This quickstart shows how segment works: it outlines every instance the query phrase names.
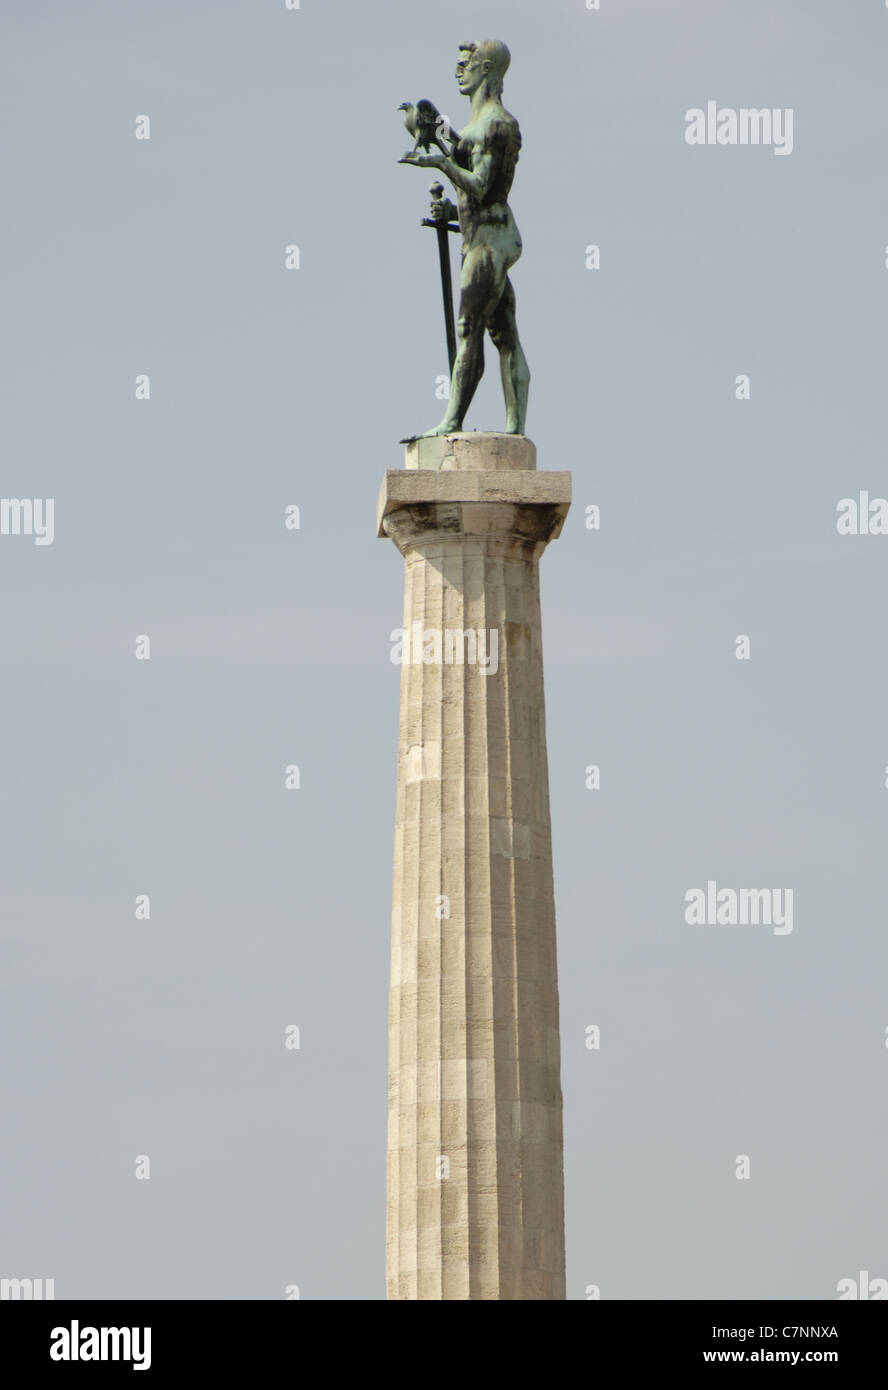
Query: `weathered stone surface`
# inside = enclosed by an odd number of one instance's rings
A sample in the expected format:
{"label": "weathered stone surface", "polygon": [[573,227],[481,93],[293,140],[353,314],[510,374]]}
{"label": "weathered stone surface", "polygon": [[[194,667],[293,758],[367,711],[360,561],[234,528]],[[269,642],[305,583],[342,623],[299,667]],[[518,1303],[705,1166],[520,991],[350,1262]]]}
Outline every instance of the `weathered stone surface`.
{"label": "weathered stone surface", "polygon": [[477,469],[527,471],[536,469],[536,447],[525,435],[473,431],[428,437],[420,437],[407,442],[405,452],[405,468],[409,470],[459,471]]}
{"label": "weathered stone surface", "polygon": [[[404,632],[422,634],[402,666],[390,992],[387,1286],[389,1299],[561,1299],[565,1298],[559,1021],[537,558],[560,531],[569,502],[569,476],[490,466],[489,436],[471,435],[458,471],[387,473],[380,505],[380,533],[392,537],[405,559]],[[463,646],[442,644],[439,660],[427,633],[487,634]],[[490,658],[496,632],[496,661],[481,665],[482,649]],[[470,491],[473,482],[494,494]]]}
{"label": "weathered stone surface", "polygon": [[[502,502],[537,508],[544,505],[557,509],[558,528],[547,538],[552,539],[558,535],[571,501],[571,475],[567,472],[504,472],[488,470],[438,472],[390,470],[385,475],[380,491],[377,510],[378,536],[390,534],[384,523],[388,517],[408,504],[422,505],[448,503],[461,504]],[[499,523],[489,510],[452,511],[452,524],[458,531],[467,526],[477,533]],[[434,509],[435,525],[446,518],[439,505]]]}

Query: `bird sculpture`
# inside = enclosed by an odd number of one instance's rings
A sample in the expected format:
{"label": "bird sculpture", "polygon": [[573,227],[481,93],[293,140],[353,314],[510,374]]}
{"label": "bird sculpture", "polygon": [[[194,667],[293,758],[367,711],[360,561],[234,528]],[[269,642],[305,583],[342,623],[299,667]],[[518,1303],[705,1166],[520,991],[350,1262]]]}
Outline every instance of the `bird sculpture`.
{"label": "bird sculpture", "polygon": [[430,151],[433,143],[448,157],[451,152],[442,142],[441,135],[450,136],[450,131],[446,118],[442,117],[431,101],[422,98],[416,105],[404,101],[398,109],[404,112],[404,124],[409,133],[415,137],[414,154],[422,147],[426,152]]}

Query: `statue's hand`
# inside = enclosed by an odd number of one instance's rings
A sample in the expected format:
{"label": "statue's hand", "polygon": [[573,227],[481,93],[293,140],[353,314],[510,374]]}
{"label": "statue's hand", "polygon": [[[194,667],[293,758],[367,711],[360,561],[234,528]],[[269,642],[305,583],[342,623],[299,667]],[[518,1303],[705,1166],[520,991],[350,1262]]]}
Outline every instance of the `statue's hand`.
{"label": "statue's hand", "polygon": [[458,217],[457,207],[448,199],[441,199],[432,202],[429,214],[430,219],[437,222],[447,222]]}
{"label": "statue's hand", "polygon": [[404,155],[398,162],[400,163],[409,164],[422,168],[428,168],[443,169],[443,157],[439,154],[431,155],[420,155],[411,151]]}

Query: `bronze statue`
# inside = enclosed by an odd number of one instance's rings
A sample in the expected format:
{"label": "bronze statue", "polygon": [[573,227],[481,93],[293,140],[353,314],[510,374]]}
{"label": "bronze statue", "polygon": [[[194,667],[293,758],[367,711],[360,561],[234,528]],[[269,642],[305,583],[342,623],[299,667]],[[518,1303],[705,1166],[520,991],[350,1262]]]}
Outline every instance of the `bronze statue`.
{"label": "bronze statue", "polygon": [[404,155],[400,162],[438,170],[451,181],[457,193],[457,209],[448,200],[438,204],[437,217],[458,216],[463,245],[456,356],[452,372],[448,409],[440,425],[426,432],[427,436],[459,432],[484,370],[483,339],[487,330],[499,352],[506,411],[506,433],[524,434],[530,372],[518,337],[515,294],[508,272],[521,255],[522,241],[508,202],[521,143],[519,124],[501,103],[503,81],[511,56],[504,43],[491,40],[460,45],[456,76],[460,92],[471,99],[470,123],[452,140],[450,153],[418,154],[416,150]]}

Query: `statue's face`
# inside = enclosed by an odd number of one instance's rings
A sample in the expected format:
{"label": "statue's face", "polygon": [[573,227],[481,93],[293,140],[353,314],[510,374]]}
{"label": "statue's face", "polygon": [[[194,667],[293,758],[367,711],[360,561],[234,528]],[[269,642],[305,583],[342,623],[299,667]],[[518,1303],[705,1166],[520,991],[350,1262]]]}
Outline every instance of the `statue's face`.
{"label": "statue's face", "polygon": [[486,76],[489,65],[489,61],[480,59],[476,51],[470,52],[462,50],[456,68],[456,77],[460,93],[464,95],[471,96],[480,87]]}

